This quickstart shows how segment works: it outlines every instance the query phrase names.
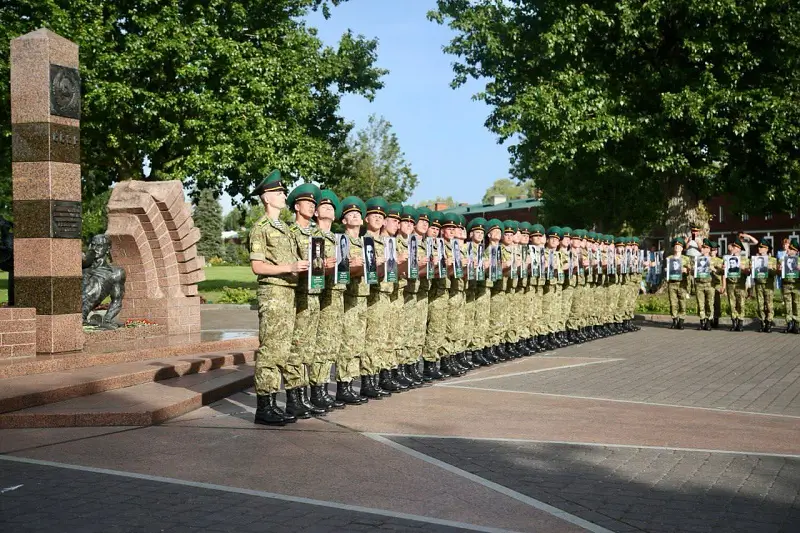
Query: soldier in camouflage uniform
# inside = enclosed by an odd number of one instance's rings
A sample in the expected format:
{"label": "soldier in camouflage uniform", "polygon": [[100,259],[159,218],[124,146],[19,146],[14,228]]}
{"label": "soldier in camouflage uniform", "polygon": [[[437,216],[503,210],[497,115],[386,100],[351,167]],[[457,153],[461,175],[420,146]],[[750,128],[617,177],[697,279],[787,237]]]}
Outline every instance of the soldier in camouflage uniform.
{"label": "soldier in camouflage uniform", "polygon": [[434,235],[438,237],[438,229],[430,223],[434,216],[432,211],[421,206],[418,210],[418,220],[414,230],[419,240],[419,253],[420,277],[417,289],[417,297],[414,318],[414,346],[416,351],[423,359],[423,364],[426,371],[422,375],[424,382],[444,379],[444,375],[437,369],[435,357],[426,358],[425,348],[427,340],[427,331],[429,300],[430,282],[427,277],[427,260],[425,256],[426,240]]}
{"label": "soldier in camouflage uniform", "polygon": [[[518,222],[513,220],[507,220],[503,222],[504,228],[501,246],[503,251],[503,268],[504,274],[503,281],[505,294],[504,305],[502,309],[505,334],[501,340],[504,344],[505,353],[512,358],[522,357],[523,353],[517,345],[519,341],[518,328],[519,322],[516,313],[518,307],[516,299],[516,290],[519,282],[518,269],[521,258],[518,253],[517,243],[518,239]],[[513,263],[514,269],[511,269]]]}
{"label": "soldier in camouflage uniform", "polygon": [[297,253],[297,245],[288,228],[279,219],[280,210],[286,206],[286,190],[278,171],[274,171],[255,188],[251,195],[259,197],[265,209],[265,215],[257,220],[250,232],[249,246],[251,267],[258,281],[259,347],[257,351],[254,377],[257,405],[254,422],[260,424],[281,426],[297,420],[294,416],[287,414],[278,406],[276,398],[282,377],[287,384],[297,385],[301,382],[303,373],[302,362],[291,357],[291,338],[295,320],[295,291],[298,281],[298,274],[308,270],[308,262],[301,260]]}
{"label": "soldier in camouflage uniform", "polygon": [[445,242],[445,249],[448,261],[448,267],[446,283],[447,296],[443,299],[447,304],[444,313],[446,348],[442,355],[440,367],[443,373],[459,376],[464,374],[467,370],[461,366],[457,360],[458,356],[458,346],[461,338],[464,334],[463,298],[464,294],[464,282],[463,278],[456,277],[454,259],[457,248],[457,234],[460,217],[454,213],[445,213],[442,218],[441,234]]}
{"label": "soldier in camouflage uniform", "polygon": [[[308,271],[300,275],[296,289],[295,307],[296,315],[292,338],[291,354],[293,359],[302,361],[303,374],[297,387],[290,388],[286,385],[286,412],[302,419],[325,414],[328,409],[324,407],[318,407],[310,403],[307,396],[308,370],[314,361],[316,344],[317,329],[319,321],[319,290],[310,291],[308,284]],[[301,259],[309,261],[310,239],[321,235],[311,223],[320,194],[319,188],[311,183],[300,185],[291,191],[287,198],[287,207],[295,213],[295,222],[289,226],[289,230],[297,244],[297,253]]]}
{"label": "soldier in camouflage uniform", "polygon": [[[337,399],[345,403],[355,394],[352,388],[352,381],[361,375],[362,357],[365,357],[365,341],[367,325],[367,298],[370,292],[369,286],[364,281],[363,244],[359,235],[366,209],[363,201],[356,197],[352,196],[341,201],[341,215],[349,245],[349,258],[351,274],[350,281],[345,288],[342,343],[336,360]],[[366,400],[366,396],[361,396]]]}
{"label": "soldier in camouflage uniform", "polygon": [[710,270],[706,273],[699,273],[694,277],[696,300],[700,322],[699,330],[711,330],[711,319],[713,316],[713,305],[715,289],[713,285],[713,278],[716,269],[722,268],[722,262],[716,263],[713,262],[710,254],[711,250],[711,244],[709,239],[703,239],[701,246],[701,255],[709,264]]}
{"label": "soldier in camouflage uniform", "polygon": [[[397,312],[397,321],[400,332],[398,336],[398,362],[403,370],[403,376],[410,381],[411,387],[417,387],[425,385],[418,366],[421,349],[416,341],[417,329],[416,308],[419,283],[419,277],[424,265],[419,260],[419,247],[422,243],[418,235],[415,251],[409,250],[409,238],[414,234],[418,218],[417,210],[410,206],[404,206],[401,210],[400,221],[398,233],[398,249],[407,259],[398,288],[399,293],[398,298],[400,308]],[[417,276],[414,280],[408,277],[408,262],[412,255],[416,256]]]}
{"label": "soldier in camouflage uniform", "polygon": [[[486,285],[489,291],[490,310],[486,338],[487,343],[490,347],[490,354],[492,359],[501,361],[507,358],[502,341],[505,328],[504,318],[505,296],[503,279],[492,279],[490,275],[486,275]],[[485,261],[487,265],[491,265],[492,252],[502,246],[501,242],[504,229],[504,225],[499,219],[491,219],[487,221],[486,229],[488,240],[485,250]],[[501,264],[496,268],[502,268]]]}
{"label": "soldier in camouflage uniform", "polygon": [[758,245],[758,256],[766,257],[767,265],[767,270],[763,273],[757,271],[753,265],[753,277],[757,309],[757,315],[761,323],[760,331],[767,333],[772,332],[774,313],[774,294],[775,278],[778,271],[776,258],[769,255],[771,244],[766,238],[762,238]]}
{"label": "soldier in camouflage uniform", "polygon": [[551,226],[546,233],[545,261],[543,262],[546,271],[545,275],[546,279],[543,294],[543,319],[547,329],[547,349],[553,349],[566,345],[556,336],[560,333],[559,326],[561,311],[561,293],[564,276],[562,256],[558,249],[561,236],[561,229],[557,226]]}
{"label": "soldier in camouflage uniform", "polygon": [[[572,249],[572,243],[573,229],[567,226],[561,227],[561,237],[559,250],[562,255],[567,266],[566,274],[561,293],[561,314],[558,325],[558,329],[564,332],[564,337],[567,344],[571,344],[576,341],[575,334],[572,310],[576,288],[578,284],[577,271],[577,264],[575,264],[575,255]],[[568,328],[568,324],[573,325],[572,329]]]}
{"label": "soldier in camouflage uniform", "polygon": [[665,259],[665,267],[671,261],[680,262],[681,272],[680,279],[676,270],[674,270],[675,274],[673,279],[668,279],[668,293],[670,305],[670,311],[673,321],[670,329],[683,329],[685,317],[685,302],[687,295],[687,277],[689,266],[689,258],[682,255],[685,243],[683,236],[672,239],[673,255]]}
{"label": "soldier in camouflage uniform", "polygon": [[[429,280],[428,301],[428,313],[425,346],[423,354],[424,364],[424,375],[434,377],[433,369],[437,368],[437,363],[450,354],[450,348],[447,337],[447,317],[450,279],[446,274],[441,278],[437,268],[433,279]],[[439,237],[442,224],[442,214],[433,210],[430,214],[431,223],[428,232],[428,236],[434,239],[434,250],[437,250],[436,241]],[[443,378],[450,377],[447,365],[449,360],[445,360],[445,365],[440,365],[438,370]],[[448,250],[445,246],[445,264],[449,267],[452,263],[452,255],[447,255]],[[441,260],[436,254],[436,262]]]}
{"label": "soldier in camouflage uniform", "polygon": [[344,294],[345,285],[337,283],[334,274],[336,259],[337,238],[331,230],[333,221],[340,217],[340,206],[339,199],[333,191],[327,189],[321,191],[315,214],[320,235],[325,239],[326,274],[325,285],[319,297],[320,305],[318,331],[315,341],[315,354],[314,361],[309,370],[309,378],[311,385],[311,403],[318,407],[339,409],[348,404],[359,404],[363,401],[356,395],[349,396],[343,392],[342,396],[347,398],[347,402],[337,400],[329,395],[327,388],[332,367],[341,345],[343,332]]}
{"label": "soldier in camouflage uniform", "polygon": [[488,352],[490,351],[487,339],[489,324],[490,302],[490,296],[487,284],[484,238],[487,221],[481,217],[477,217],[468,223],[467,228],[469,239],[473,247],[471,260],[473,264],[474,279],[468,281],[468,288],[466,296],[466,327],[468,334],[468,349],[471,353],[473,363],[483,366],[487,366],[493,364]]}
{"label": "soldier in camouflage uniform", "polygon": [[531,257],[529,253],[529,246],[531,242],[530,234],[533,226],[527,221],[519,224],[520,240],[519,244],[521,257],[523,260],[523,272],[519,289],[520,311],[519,309],[521,323],[520,327],[521,347],[526,355],[531,355],[539,351],[539,347],[536,342],[532,327],[534,316],[533,302],[535,281],[531,276]]}
{"label": "soldier in camouflage uniform", "polygon": [[[536,337],[536,341],[537,351],[542,352],[548,349],[546,341],[547,329],[544,324],[543,309],[543,295],[545,283],[544,277],[541,271],[541,259],[539,256],[535,271],[535,275],[531,278],[531,331]],[[538,223],[531,226],[530,237],[531,243],[541,251],[543,248],[546,240],[544,227]]]}
{"label": "soldier in camouflage uniform", "polygon": [[[800,318],[800,289],[797,288],[800,283],[796,270],[795,272],[784,274],[782,287],[783,295],[783,300],[785,307],[787,327],[784,333],[789,333],[800,334],[800,324],[797,323]],[[797,239],[792,239],[789,243],[787,254],[785,261],[797,261],[798,251],[800,247]]]}
{"label": "soldier in camouflage uniform", "polygon": [[737,239],[729,244],[729,254],[740,257],[739,271],[728,271],[723,278],[722,283],[722,291],[727,294],[729,301],[732,323],[730,331],[743,331],[743,326],[742,319],[744,315],[744,303],[746,299],[746,279],[750,269],[750,264],[748,258],[739,256],[744,246],[742,242]]}

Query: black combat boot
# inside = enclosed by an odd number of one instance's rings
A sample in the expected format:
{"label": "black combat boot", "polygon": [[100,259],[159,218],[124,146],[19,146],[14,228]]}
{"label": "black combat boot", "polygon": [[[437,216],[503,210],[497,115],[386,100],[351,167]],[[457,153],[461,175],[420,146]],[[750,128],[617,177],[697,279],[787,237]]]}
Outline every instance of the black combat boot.
{"label": "black combat boot", "polygon": [[491,366],[497,362],[497,360],[494,356],[492,347],[486,347],[482,350],[481,357],[489,364],[486,366]]}
{"label": "black combat boot", "polygon": [[301,401],[300,388],[294,388],[292,389],[285,390],[286,398],[286,407],[285,412],[298,418],[299,419],[309,419],[312,415],[310,409],[306,408]]}
{"label": "black combat boot", "polygon": [[743,321],[740,317],[739,319],[736,319],[736,327],[735,331],[741,332],[742,330],[743,332]]}
{"label": "black combat boot", "polygon": [[303,406],[308,409],[312,416],[321,416],[326,414],[327,410],[326,408],[320,408],[314,405],[309,401],[307,389],[304,385],[303,387],[298,388],[299,392],[299,399]]}
{"label": "black combat boot", "polygon": [[422,362],[424,367],[423,371],[423,375],[429,380],[441,380],[446,379],[444,375],[437,367],[436,363],[426,360]]}
{"label": "black combat boot", "polygon": [[706,319],[705,322],[705,330],[707,331],[711,331],[712,329],[712,322],[710,319]]}
{"label": "black combat boot", "polygon": [[800,325],[799,325],[797,320],[794,320],[793,325],[793,329],[792,333],[795,334],[800,334]]}
{"label": "black combat boot", "polygon": [[[380,377],[380,373],[369,376],[372,385],[375,390],[379,394],[385,397],[389,397],[392,395],[392,391],[383,388],[380,383],[381,382]],[[389,381],[391,381],[391,377],[389,377]]]}
{"label": "black combat boot", "polygon": [[378,388],[390,392],[400,392],[400,384],[392,379],[391,372],[387,369],[382,369],[379,374],[378,381]]}
{"label": "black combat boot", "polygon": [[506,352],[511,354],[511,358],[516,359],[522,357],[522,354],[518,348],[515,343],[506,343]]}
{"label": "black combat boot", "polygon": [[406,374],[404,365],[399,365],[391,370],[392,379],[407,389],[415,388],[413,381]]}
{"label": "black combat boot", "polygon": [[335,400],[345,405],[359,405],[366,402],[368,398],[362,398],[351,389],[351,382],[347,381],[337,381],[337,390]]}
{"label": "black combat boot", "polygon": [[772,332],[773,324],[771,320],[767,320],[766,322],[765,320],[764,332],[766,333],[770,333]]}
{"label": "black combat boot", "polygon": [[423,384],[423,385],[427,383],[419,369],[419,363],[411,363],[406,365],[406,372],[408,376],[416,382]]}
{"label": "black combat boot", "polygon": [[[471,351],[471,356],[472,360],[471,361],[474,367],[479,367],[486,366],[486,363],[482,359],[482,352],[478,350],[473,350],[475,351]],[[787,330],[788,333],[788,327]]]}
{"label": "black combat boot", "polygon": [[363,397],[370,399],[378,400],[383,399],[384,395],[379,393],[374,386],[372,382],[371,375],[361,375],[361,384],[359,394]]}
{"label": "black combat boot", "polygon": [[670,327],[670,329],[677,329],[677,327],[678,319],[674,317],[672,319],[672,323]]}
{"label": "black combat boot", "polygon": [[275,400],[276,395],[274,394],[261,394],[257,395],[257,408],[254,419],[255,424],[269,425],[274,426],[284,426],[288,422],[284,413],[277,406]]}
{"label": "black combat boot", "polygon": [[714,317],[711,321],[711,325],[713,329],[717,329],[719,326],[719,317]]}
{"label": "black combat boot", "polygon": [[322,409],[326,411],[330,410],[333,406],[329,406],[324,394],[322,385],[310,385],[310,403],[314,406]]}
{"label": "black combat boot", "polygon": [[701,318],[700,323],[697,329],[700,330],[705,330],[705,324],[706,320]]}
{"label": "black combat boot", "polygon": [[454,376],[459,376],[463,374],[454,368],[452,364],[449,356],[445,356],[441,358],[440,365],[440,372],[445,375]]}
{"label": "black combat boot", "polygon": [[462,364],[461,360],[461,352],[453,355],[449,356],[449,362],[452,369],[456,371],[458,376],[463,375],[467,373],[467,368]]}
{"label": "black combat boot", "polygon": [[322,392],[327,406],[331,409],[344,409],[345,404],[331,396],[328,391],[328,384],[323,382],[320,386],[322,387]]}
{"label": "black combat boot", "polygon": [[731,320],[731,325],[729,329],[730,332],[736,331],[737,323],[737,319],[733,318]]}
{"label": "black combat boot", "polygon": [[677,329],[680,330],[684,330],[684,320],[683,318],[679,318],[678,320]]}

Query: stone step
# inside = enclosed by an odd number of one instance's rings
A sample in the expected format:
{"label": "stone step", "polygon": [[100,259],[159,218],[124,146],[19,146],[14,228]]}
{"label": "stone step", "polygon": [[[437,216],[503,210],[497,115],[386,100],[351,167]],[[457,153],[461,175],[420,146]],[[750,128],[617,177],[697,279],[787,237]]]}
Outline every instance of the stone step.
{"label": "stone step", "polygon": [[148,360],[156,358],[165,358],[231,350],[256,349],[259,341],[256,337],[240,337],[221,340],[201,341],[201,335],[154,337],[132,341],[119,342],[107,347],[95,346],[85,351],[51,355],[38,355],[32,358],[0,361],[0,379],[56,372],[97,366]]}
{"label": "stone step", "polygon": [[36,374],[11,378],[0,379],[0,414],[42,405],[59,402],[87,395],[159,381],[196,373],[206,372],[223,367],[251,362],[254,358],[254,352],[250,350],[243,350],[151,359],[147,360],[82,368],[42,374]]}
{"label": "stone step", "polygon": [[0,414],[0,429],[26,428],[107,426],[143,426],[157,424],[191,411],[252,386],[254,363],[250,362],[199,373],[107,391],[7,413]]}

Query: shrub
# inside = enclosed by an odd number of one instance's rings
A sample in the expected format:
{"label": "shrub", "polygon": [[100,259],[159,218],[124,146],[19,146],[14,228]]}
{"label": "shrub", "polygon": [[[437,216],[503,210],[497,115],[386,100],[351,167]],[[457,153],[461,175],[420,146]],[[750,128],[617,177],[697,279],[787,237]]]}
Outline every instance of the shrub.
{"label": "shrub", "polygon": [[252,304],[257,301],[256,292],[250,289],[239,287],[234,287],[232,288],[227,286],[222,288],[222,294],[218,301],[219,303],[240,304]]}
{"label": "shrub", "polygon": [[211,266],[224,266],[228,263],[222,258],[217,256],[214,256],[208,260],[208,265]]}

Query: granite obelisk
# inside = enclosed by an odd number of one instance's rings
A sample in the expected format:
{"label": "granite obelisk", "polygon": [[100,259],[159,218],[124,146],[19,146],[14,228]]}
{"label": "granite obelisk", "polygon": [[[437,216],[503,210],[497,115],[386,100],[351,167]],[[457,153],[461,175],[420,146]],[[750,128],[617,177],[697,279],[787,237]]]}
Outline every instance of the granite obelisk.
{"label": "granite obelisk", "polygon": [[84,341],[81,311],[81,284],[82,280],[81,229],[80,121],[81,103],[78,45],[44,28],[11,40],[10,52],[13,206],[15,227],[14,276],[17,306],[37,308],[37,351],[41,353],[67,352],[81,349]]}

